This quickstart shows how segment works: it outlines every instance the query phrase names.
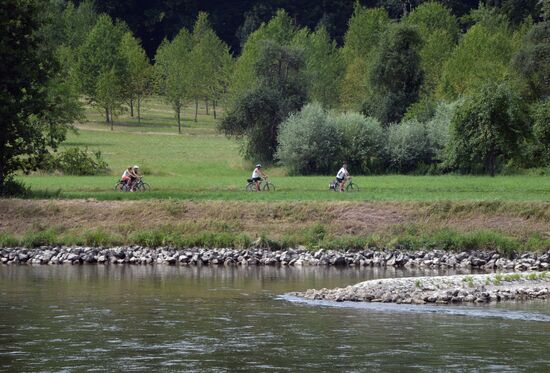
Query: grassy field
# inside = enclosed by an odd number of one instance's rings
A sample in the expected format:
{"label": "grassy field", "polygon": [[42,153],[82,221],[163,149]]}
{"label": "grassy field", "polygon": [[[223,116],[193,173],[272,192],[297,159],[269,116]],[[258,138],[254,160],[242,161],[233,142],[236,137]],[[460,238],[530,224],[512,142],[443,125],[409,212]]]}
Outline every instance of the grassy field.
{"label": "grassy field", "polygon": [[[408,176],[402,175],[354,176],[354,182],[361,187],[360,192],[338,193],[328,191],[328,183],[334,176],[289,177],[283,168],[270,166],[265,169],[276,186],[276,192],[249,193],[244,190],[246,180],[251,174],[253,163],[243,161],[239,153],[239,144],[216,132],[216,121],[201,108],[198,123],[192,122],[192,109],[184,111],[183,133],[179,134],[171,109],[156,99],[144,104],[142,125],[126,115],[118,118],[112,131],[98,112],[88,109],[89,122],[78,125],[78,134],[71,134],[63,146],[87,147],[89,151],[100,150],[111,168],[109,175],[82,177],[36,173],[18,178],[32,188],[35,199],[0,199],[0,246],[58,244],[114,245],[119,244],[244,247],[257,243],[271,247],[305,246],[312,248],[356,248],[369,246],[390,248],[493,249],[505,252],[516,250],[542,250],[550,248],[550,178],[546,176]],[[113,188],[124,168],[134,164],[140,166],[153,191],[145,193],[114,193]]]}
{"label": "grassy field", "polygon": [[[244,193],[244,187],[253,167],[253,163],[243,161],[239,153],[239,144],[216,132],[216,123],[211,112],[206,116],[204,106],[200,108],[198,123],[192,121],[193,110],[189,108],[184,111],[183,133],[179,135],[171,108],[157,100],[150,100],[144,104],[142,124],[137,125],[137,120],[126,115],[118,117],[112,132],[99,113],[90,108],[86,114],[91,121],[78,125],[78,135],[70,134],[64,146],[86,146],[91,151],[99,149],[110,166],[110,176],[81,177],[35,174],[19,178],[41,196],[53,196],[63,198],[95,198],[103,200],[165,198],[201,200],[331,200],[409,201],[454,200],[477,200],[550,201],[550,178],[546,176],[499,176],[495,177],[446,175],[442,176],[412,176],[396,175],[374,176],[357,176],[354,180],[362,189],[357,193],[336,193],[328,191],[327,186],[333,176],[292,177],[286,176],[285,169],[278,167],[265,168],[277,188],[275,193]],[[140,165],[146,180],[153,188],[151,193],[114,193],[113,187],[125,167],[134,164]]]}

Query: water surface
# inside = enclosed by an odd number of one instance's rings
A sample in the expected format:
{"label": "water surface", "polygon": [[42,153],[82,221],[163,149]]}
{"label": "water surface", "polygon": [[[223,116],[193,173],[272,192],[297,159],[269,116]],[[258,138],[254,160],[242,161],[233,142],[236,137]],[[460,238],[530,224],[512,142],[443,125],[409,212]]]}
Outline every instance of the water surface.
{"label": "water surface", "polygon": [[536,302],[475,306],[445,307],[306,302],[287,296],[288,292],[316,288],[343,286],[374,278],[436,274],[446,274],[420,271],[414,272],[391,269],[279,268],[230,268],[146,266],[1,266],[0,274],[0,370],[5,371],[270,371],[343,371],[364,372],[376,370],[445,371],[479,370],[488,371],[547,370],[550,366],[550,302]]}

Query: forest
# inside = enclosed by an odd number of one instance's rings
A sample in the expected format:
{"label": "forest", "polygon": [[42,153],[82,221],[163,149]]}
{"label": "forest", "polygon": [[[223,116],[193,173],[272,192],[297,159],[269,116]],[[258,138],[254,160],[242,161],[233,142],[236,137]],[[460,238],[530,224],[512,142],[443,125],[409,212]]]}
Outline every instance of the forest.
{"label": "forest", "polygon": [[346,160],[357,174],[405,173],[424,174],[456,173],[477,174],[517,173],[527,169],[546,170],[550,165],[550,0],[450,1],[208,1],[169,0],[160,2],[132,1],[41,1],[9,0],[2,2],[0,21],[2,129],[0,136],[0,185],[4,185],[16,172],[37,170],[64,140],[76,121],[84,120],[83,105],[92,105],[104,114],[106,125],[112,128],[118,114],[128,111],[139,119],[144,98],[155,95],[171,105],[180,133],[186,119],[196,121],[199,102],[219,120],[218,130],[239,142],[244,159],[282,165],[293,175],[326,174]]}

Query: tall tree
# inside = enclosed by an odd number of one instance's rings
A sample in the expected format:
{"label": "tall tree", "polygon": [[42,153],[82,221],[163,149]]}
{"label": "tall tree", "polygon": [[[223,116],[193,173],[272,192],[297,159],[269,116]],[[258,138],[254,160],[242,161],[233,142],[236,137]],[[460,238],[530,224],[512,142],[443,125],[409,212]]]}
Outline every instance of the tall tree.
{"label": "tall tree", "polygon": [[139,42],[130,32],[126,32],[123,37],[121,43],[122,52],[126,58],[128,63],[128,79],[125,83],[124,88],[124,94],[128,102],[130,109],[130,113],[133,118],[134,115],[134,104],[136,105],[138,122],[139,124],[141,120],[141,104],[144,98],[149,94],[151,89],[152,69],[149,60]]}
{"label": "tall tree", "polygon": [[309,101],[317,101],[327,108],[336,107],[339,101],[338,91],[333,88],[339,84],[342,77],[344,65],[335,41],[331,40],[329,35],[323,25],[312,33],[302,28],[293,41],[293,45],[303,49],[305,61],[305,69],[304,71]]}
{"label": "tall tree", "polygon": [[[76,73],[80,90],[88,99],[92,104],[104,109],[106,121],[108,124],[112,118],[113,112],[120,109],[120,105],[116,107],[101,105],[106,102],[103,95],[111,93],[114,95],[120,95],[125,84],[128,80],[128,61],[121,48],[122,39],[126,31],[125,25],[118,23],[114,24],[108,15],[101,15],[96,24],[87,37],[84,43],[79,49],[78,57],[76,65]],[[110,73],[115,81],[108,83],[113,87],[118,88],[107,92],[98,93],[98,85],[101,76],[105,76]],[[122,103],[118,96],[113,98],[110,103],[117,102]],[[97,100],[100,93],[103,100]]]}
{"label": "tall tree", "polygon": [[372,67],[369,78],[372,88],[372,93],[365,105],[364,109],[366,113],[375,117],[384,124],[397,122],[402,118],[408,107],[418,99],[420,87],[423,81],[423,73],[420,63],[420,58],[417,51],[422,41],[416,28],[403,24],[395,24],[385,33],[378,53]]}
{"label": "tall tree", "polygon": [[495,174],[501,164],[520,153],[519,149],[527,134],[526,118],[520,97],[505,83],[488,82],[478,90],[473,92],[456,111],[451,122],[451,140],[449,148],[449,165],[456,169],[469,172],[484,172],[491,175]]}
{"label": "tall tree", "polygon": [[512,60],[512,64],[514,68],[526,82],[528,86],[528,90],[527,95],[531,101],[550,96],[550,19],[534,25],[525,37],[521,47]]}
{"label": "tall tree", "polygon": [[255,79],[258,85],[237,98],[234,105],[218,127],[227,135],[244,140],[242,152],[248,160],[273,161],[276,148],[279,125],[289,114],[298,110],[302,107],[306,99],[306,93],[302,71],[304,64],[301,50],[278,44],[272,41],[265,41],[254,69]]}
{"label": "tall tree", "polygon": [[390,23],[389,17],[386,11],[381,8],[369,9],[362,7],[356,2],[355,10],[349,22],[349,26],[344,38],[345,43],[341,51],[342,56],[345,67],[345,71],[339,88],[341,105],[345,108],[359,110],[371,92],[369,77],[371,68],[374,60],[381,37],[387,29]]}
{"label": "tall tree", "polygon": [[417,26],[421,37],[423,41],[419,51],[421,59],[421,65],[425,74],[424,83],[420,92],[425,96],[429,96],[433,94],[439,81],[443,64],[451,53],[454,48],[459,36],[459,28],[457,20],[447,8],[436,2],[426,2],[417,7],[406,17],[405,23]]}
{"label": "tall tree", "polygon": [[170,42],[166,40],[161,44],[156,53],[154,66],[155,78],[158,93],[170,104],[175,112],[179,134],[181,130],[182,111],[185,105],[186,100],[190,98],[190,68],[189,64],[190,56],[193,44],[191,34],[185,29],[181,29],[177,36]]}
{"label": "tall tree", "polygon": [[438,96],[448,99],[456,99],[461,95],[477,89],[489,81],[502,82],[510,75],[509,62],[513,52],[513,45],[511,36],[507,28],[503,26],[491,29],[481,24],[476,24],[468,30],[443,66],[442,75],[438,87]]}
{"label": "tall tree", "polygon": [[257,76],[254,73],[255,65],[258,60],[264,44],[265,40],[271,40],[281,45],[290,45],[297,29],[292,20],[284,10],[279,10],[273,18],[267,23],[262,24],[259,29],[254,32],[248,37],[241,54],[236,61],[229,89],[233,99],[258,86]]}
{"label": "tall tree", "polygon": [[5,0],[0,3],[0,73],[0,126],[0,189],[2,189],[10,176],[17,170],[29,171],[35,168],[49,150],[48,146],[55,148],[63,137],[51,130],[72,122],[74,118],[58,111],[65,105],[49,106],[58,98],[62,99],[66,97],[62,91],[54,92],[47,89],[59,70],[51,50],[39,29],[44,25],[44,3],[27,0]]}

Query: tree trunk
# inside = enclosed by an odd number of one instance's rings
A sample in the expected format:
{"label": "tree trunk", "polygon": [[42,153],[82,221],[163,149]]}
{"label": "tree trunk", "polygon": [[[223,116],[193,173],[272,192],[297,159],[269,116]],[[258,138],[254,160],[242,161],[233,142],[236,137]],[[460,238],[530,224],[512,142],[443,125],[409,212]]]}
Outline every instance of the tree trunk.
{"label": "tree trunk", "polygon": [[206,115],[209,115],[209,102],[207,97],[205,100]]}
{"label": "tree trunk", "polygon": [[215,120],[216,118],[216,102],[214,99],[212,103],[213,105],[213,114]]}
{"label": "tree trunk", "polygon": [[114,123],[112,110],[108,111],[110,112],[110,117],[111,131],[113,131],[113,125]]}
{"label": "tree trunk", "polygon": [[106,118],[106,122],[108,125],[110,121],[109,120],[109,111],[108,107],[105,107],[105,114]]}
{"label": "tree trunk", "polygon": [[181,108],[178,107],[177,110],[177,116],[178,130],[181,135]]}
{"label": "tree trunk", "polygon": [[53,124],[51,120],[49,120],[49,124],[50,134],[49,132],[50,138],[50,146],[53,147],[54,145],[53,127]]}
{"label": "tree trunk", "polygon": [[134,117],[134,100],[132,99],[131,98],[129,102],[130,106],[130,113],[131,117]]}
{"label": "tree trunk", "polygon": [[138,124],[141,124],[141,117],[140,113],[141,105],[141,98],[138,98],[137,101],[137,114]]}
{"label": "tree trunk", "polygon": [[198,99],[195,99],[195,116],[194,121],[197,122],[198,108]]}

